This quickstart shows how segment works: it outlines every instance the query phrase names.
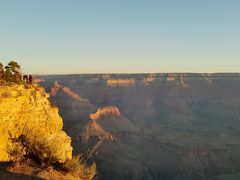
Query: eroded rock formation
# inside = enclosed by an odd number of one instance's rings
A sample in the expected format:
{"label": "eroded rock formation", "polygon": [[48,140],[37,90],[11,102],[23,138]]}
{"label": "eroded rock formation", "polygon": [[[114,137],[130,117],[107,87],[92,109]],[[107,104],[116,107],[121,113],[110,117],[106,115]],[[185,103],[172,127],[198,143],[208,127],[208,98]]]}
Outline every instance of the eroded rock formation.
{"label": "eroded rock formation", "polygon": [[114,106],[108,106],[104,107],[98,108],[96,113],[92,114],[90,114],[90,118],[93,120],[97,120],[101,118],[107,117],[109,116],[120,117],[121,114],[118,108]]}
{"label": "eroded rock formation", "polygon": [[51,89],[50,95],[52,96],[56,96],[57,92],[61,89],[59,88],[63,88],[62,87],[56,80],[54,84],[54,85]]}
{"label": "eroded rock formation", "polygon": [[74,92],[68,87],[63,87],[62,91],[63,89],[63,93],[64,92],[69,96],[74,99],[80,101],[84,102],[89,103],[88,99],[83,98],[78,95],[78,94]]}

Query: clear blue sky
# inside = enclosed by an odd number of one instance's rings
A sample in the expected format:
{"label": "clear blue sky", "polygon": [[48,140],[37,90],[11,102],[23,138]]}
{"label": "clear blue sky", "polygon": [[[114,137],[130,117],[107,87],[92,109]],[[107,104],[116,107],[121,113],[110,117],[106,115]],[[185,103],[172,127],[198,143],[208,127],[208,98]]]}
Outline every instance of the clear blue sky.
{"label": "clear blue sky", "polygon": [[234,0],[120,0],[4,0],[0,0],[0,61],[4,63],[13,59],[17,60],[22,66],[26,73],[40,73],[44,74],[55,73],[117,73],[168,72],[172,71],[179,72],[240,72],[240,0]]}

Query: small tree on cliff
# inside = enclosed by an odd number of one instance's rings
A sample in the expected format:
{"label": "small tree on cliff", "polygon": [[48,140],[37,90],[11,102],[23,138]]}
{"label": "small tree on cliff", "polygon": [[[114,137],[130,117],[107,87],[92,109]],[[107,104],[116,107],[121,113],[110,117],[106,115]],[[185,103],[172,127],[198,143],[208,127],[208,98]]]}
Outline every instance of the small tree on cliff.
{"label": "small tree on cliff", "polygon": [[6,81],[9,82],[21,83],[22,81],[21,69],[20,65],[16,62],[14,61],[12,61],[7,64],[9,65],[5,67],[5,71],[4,76]]}
{"label": "small tree on cliff", "polygon": [[9,67],[10,66],[5,66],[4,79],[6,82],[12,82],[13,76],[11,71]]}

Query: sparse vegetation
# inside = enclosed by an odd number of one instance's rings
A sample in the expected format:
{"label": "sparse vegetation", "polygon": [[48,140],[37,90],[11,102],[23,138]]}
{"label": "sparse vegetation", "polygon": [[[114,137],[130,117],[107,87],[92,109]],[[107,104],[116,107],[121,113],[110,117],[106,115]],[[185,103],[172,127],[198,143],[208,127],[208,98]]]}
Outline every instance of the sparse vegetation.
{"label": "sparse vegetation", "polygon": [[[24,75],[23,77],[21,70],[21,66],[15,61],[10,61],[7,66],[3,67],[5,66],[1,63],[0,64],[0,85],[4,85],[19,84],[24,84],[22,83],[28,84],[32,84],[32,78],[31,74],[30,76]],[[24,77],[26,78],[23,78]]]}
{"label": "sparse vegetation", "polygon": [[75,156],[77,157],[73,157],[71,160],[67,160],[63,165],[62,163],[62,168],[66,170],[75,176],[81,177],[83,179],[94,179],[94,178],[96,175],[96,166],[95,162],[92,166],[88,166],[86,162],[85,162],[81,156]]}
{"label": "sparse vegetation", "polygon": [[6,67],[5,65],[5,69],[2,63],[0,63],[0,79],[2,83],[4,82],[8,84],[15,83],[22,83],[22,78],[21,67],[17,62],[13,61],[11,61],[11,63],[10,61]]}
{"label": "sparse vegetation", "polygon": [[74,157],[65,161],[64,163],[60,163],[57,156],[59,149],[59,142],[49,142],[45,136],[43,132],[37,131],[37,133],[32,133],[35,132],[26,128],[22,132],[18,137],[13,137],[9,131],[9,135],[13,145],[10,147],[8,147],[8,154],[12,157],[12,161],[16,163],[20,163],[28,159],[32,159],[40,163],[43,167],[47,167],[52,166],[58,169],[62,169],[63,171],[71,174],[82,179],[90,180],[95,178],[96,172],[96,166],[95,164],[88,166],[81,156]]}
{"label": "sparse vegetation", "polygon": [[19,163],[22,162],[26,154],[27,150],[27,149],[24,145],[23,139],[24,140],[23,136],[22,135],[17,138],[12,138],[11,136],[11,141],[13,142],[11,147],[10,145],[8,148],[8,152],[11,157],[12,157],[12,161]]}

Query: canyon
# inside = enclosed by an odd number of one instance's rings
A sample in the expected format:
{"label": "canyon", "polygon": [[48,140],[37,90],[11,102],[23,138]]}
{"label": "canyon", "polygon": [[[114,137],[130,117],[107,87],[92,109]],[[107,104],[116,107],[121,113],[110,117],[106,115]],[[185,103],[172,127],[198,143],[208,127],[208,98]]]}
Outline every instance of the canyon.
{"label": "canyon", "polygon": [[63,127],[72,139],[73,155],[83,154],[90,161],[96,161],[98,169],[98,179],[168,179],[172,180],[183,179],[225,179],[238,176],[240,171],[240,155],[239,133],[240,127],[240,77],[239,73],[219,74],[169,73],[157,73],[155,74],[103,74],[38,76],[43,80],[39,83],[50,93],[50,101],[59,108],[59,113],[64,118]]}

